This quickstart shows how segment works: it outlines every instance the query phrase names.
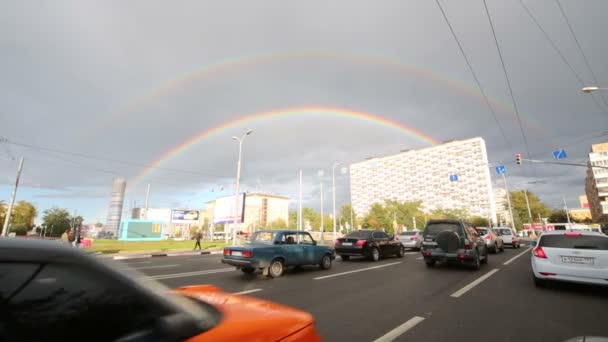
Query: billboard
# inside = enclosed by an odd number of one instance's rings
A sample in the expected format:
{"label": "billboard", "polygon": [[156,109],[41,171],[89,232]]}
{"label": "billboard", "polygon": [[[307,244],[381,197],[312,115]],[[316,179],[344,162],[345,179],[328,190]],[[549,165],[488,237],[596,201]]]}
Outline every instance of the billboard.
{"label": "billboard", "polygon": [[[233,223],[235,219],[234,215],[235,197],[234,195],[216,199],[214,207],[214,213],[213,224],[220,224]],[[246,195],[243,193],[238,195],[238,200],[237,223],[244,223],[245,203]]]}
{"label": "billboard", "polygon": [[199,222],[199,211],[197,210],[173,210],[171,220],[172,223],[195,224]]}

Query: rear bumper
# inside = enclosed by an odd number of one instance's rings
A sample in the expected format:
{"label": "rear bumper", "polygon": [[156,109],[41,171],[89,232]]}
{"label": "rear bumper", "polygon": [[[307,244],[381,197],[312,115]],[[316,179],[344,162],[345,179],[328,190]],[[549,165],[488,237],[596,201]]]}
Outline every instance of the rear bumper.
{"label": "rear bumper", "polygon": [[[434,260],[434,261],[467,262],[475,260],[475,253],[449,253],[441,252],[427,251],[423,251],[422,255],[425,261],[429,261]],[[427,254],[430,253],[430,255]]]}
{"label": "rear bumper", "polygon": [[265,267],[257,260],[249,260],[233,259],[223,258],[221,261],[222,263],[237,267],[238,268],[258,268]]}
{"label": "rear bumper", "polygon": [[335,254],[349,256],[361,256],[366,255],[367,251],[366,249],[360,246],[350,246],[346,247],[342,246],[336,246],[335,249]]}
{"label": "rear bumper", "polygon": [[416,241],[401,241],[402,246],[406,248],[418,248],[420,247],[420,243]]}
{"label": "rear bumper", "polygon": [[586,284],[592,284],[608,286],[608,270],[602,269],[588,269],[580,270],[572,267],[562,266],[556,266],[545,260],[539,261],[532,256],[532,270],[535,278],[546,280],[552,280],[566,282]]}

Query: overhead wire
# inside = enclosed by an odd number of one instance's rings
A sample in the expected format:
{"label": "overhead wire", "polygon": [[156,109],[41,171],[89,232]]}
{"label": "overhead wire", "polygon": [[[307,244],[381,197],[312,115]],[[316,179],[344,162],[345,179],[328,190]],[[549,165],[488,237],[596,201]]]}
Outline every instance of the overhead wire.
{"label": "overhead wire", "polygon": [[[589,71],[594,81],[596,86],[601,86],[597,78],[583,49],[567,16],[559,0],[555,0],[565,21],[574,40],[576,44],[578,49],[582,56],[585,64]],[[598,95],[604,104],[608,109],[608,104],[604,96]]]}
{"label": "overhead wire", "polygon": [[460,41],[447,16],[439,0],[435,0],[451,33],[473,77],[475,82],[487,105],[497,125],[506,144],[511,148],[511,143],[507,138],[503,128],[499,120],[495,111],[492,106],[486,93],[483,89],[481,83],[478,78]]}
{"label": "overhead wire", "polygon": [[[536,25],[543,34],[545,38],[557,53],[565,64],[566,64],[579,83],[581,90],[585,85],[585,83],[581,76],[578,74],[571,64],[567,59],[548,34],[537,19],[532,13],[522,0],[520,0],[520,4],[528,15]],[[593,95],[591,97],[598,108],[608,114],[608,110],[604,108],[597,100]]]}

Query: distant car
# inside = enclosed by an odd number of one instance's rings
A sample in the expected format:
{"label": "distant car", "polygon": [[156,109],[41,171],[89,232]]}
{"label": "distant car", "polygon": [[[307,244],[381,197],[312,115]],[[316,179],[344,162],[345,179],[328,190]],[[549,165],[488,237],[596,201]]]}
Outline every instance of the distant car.
{"label": "distant car", "polygon": [[532,252],[531,261],[535,286],[544,286],[548,280],[592,284],[598,284],[608,286],[608,237],[602,234],[589,232],[577,232],[549,231],[540,236]]}
{"label": "distant car", "polygon": [[520,241],[518,233],[513,229],[508,227],[497,227],[492,230],[499,236],[503,239],[504,245],[509,246],[513,248],[520,248]]}
{"label": "distant car", "polygon": [[373,261],[378,261],[381,257],[392,256],[403,257],[405,251],[401,243],[392,236],[380,230],[357,230],[349,233],[345,236],[336,240],[335,245],[335,252],[340,256],[343,261],[349,260],[351,256],[363,256],[368,258]]}
{"label": "distant car", "polygon": [[142,274],[131,274],[112,266],[111,261],[103,261],[57,242],[25,239],[0,239],[0,341],[118,341],[122,342],[161,341],[250,341],[254,340],[275,341],[319,341],[312,316],[300,310],[256,298],[231,294],[209,285],[194,285],[171,290],[151,279],[141,279]]}
{"label": "distant car", "polygon": [[485,241],[474,227],[466,221],[451,219],[445,219],[441,220],[432,220],[428,222],[423,233],[423,239],[422,255],[427,266],[430,267],[434,266],[437,261],[443,261],[463,264],[472,266],[474,269],[479,270],[482,263],[488,263],[488,248]]}
{"label": "distant car", "polygon": [[483,227],[478,227],[480,228],[476,228],[486,243],[488,249],[491,253],[495,254],[499,252],[504,252],[504,241],[502,237],[498,235],[491,229]]}
{"label": "distant car", "polygon": [[403,247],[407,248],[411,248],[416,250],[420,250],[422,245],[422,231],[407,231],[399,233],[395,238],[395,239],[400,241]]}
{"label": "distant car", "polygon": [[262,230],[254,233],[244,246],[237,246],[225,247],[221,262],[235,267],[245,273],[250,274],[260,269],[264,275],[274,278],[282,276],[286,268],[291,266],[314,265],[319,265],[321,269],[326,270],[330,268],[335,257],[334,251],[329,246],[319,246],[308,232],[293,230]]}

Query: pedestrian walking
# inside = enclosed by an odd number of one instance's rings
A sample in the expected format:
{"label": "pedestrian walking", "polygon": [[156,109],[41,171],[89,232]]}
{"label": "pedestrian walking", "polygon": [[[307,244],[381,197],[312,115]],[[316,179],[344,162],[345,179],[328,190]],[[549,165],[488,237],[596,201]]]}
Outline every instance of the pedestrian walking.
{"label": "pedestrian walking", "polygon": [[195,251],[197,248],[197,246],[200,251],[201,249],[201,244],[200,242],[202,238],[202,234],[200,230],[198,230],[195,237],[196,241],[194,248]]}

